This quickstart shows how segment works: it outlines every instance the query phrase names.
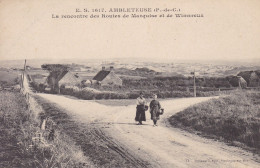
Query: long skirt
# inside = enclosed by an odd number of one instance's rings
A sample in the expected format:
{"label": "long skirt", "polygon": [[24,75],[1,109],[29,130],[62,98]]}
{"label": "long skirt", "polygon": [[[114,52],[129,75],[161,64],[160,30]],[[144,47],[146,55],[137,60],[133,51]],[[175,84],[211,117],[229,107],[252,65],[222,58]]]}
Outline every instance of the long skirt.
{"label": "long skirt", "polygon": [[156,107],[151,108],[150,112],[151,114],[151,120],[156,120],[156,121],[160,119],[160,108],[159,110],[158,106],[154,106]]}
{"label": "long skirt", "polygon": [[135,119],[135,121],[146,121],[145,110],[146,109],[142,108],[137,107]]}

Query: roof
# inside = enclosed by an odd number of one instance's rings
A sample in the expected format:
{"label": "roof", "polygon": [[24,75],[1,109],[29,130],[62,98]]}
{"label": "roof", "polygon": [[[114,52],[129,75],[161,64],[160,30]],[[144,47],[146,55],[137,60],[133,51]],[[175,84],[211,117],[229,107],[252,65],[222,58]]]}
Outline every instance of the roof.
{"label": "roof", "polygon": [[242,76],[249,84],[251,73],[254,71],[243,71],[241,72],[240,72],[236,75],[238,76]]}
{"label": "roof", "polygon": [[50,72],[50,73],[48,77],[49,78],[54,78],[59,81],[68,73],[67,69],[66,71],[60,71],[62,72],[56,71]]}
{"label": "roof", "polygon": [[57,78],[59,82],[69,71],[62,71],[58,76]]}
{"label": "roof", "polygon": [[59,80],[59,85],[64,84],[76,84],[81,82],[81,79],[75,74],[68,72],[61,78],[63,79]]}
{"label": "roof", "polygon": [[250,80],[252,79],[250,79],[253,74],[254,74],[259,78],[260,77],[260,73],[259,70],[255,70],[257,71],[243,71],[239,73],[238,72],[238,76],[242,76],[246,81],[250,83]]}
{"label": "roof", "polygon": [[94,80],[101,81],[106,78],[106,77],[111,71],[102,70],[99,72],[98,73],[93,79]]}

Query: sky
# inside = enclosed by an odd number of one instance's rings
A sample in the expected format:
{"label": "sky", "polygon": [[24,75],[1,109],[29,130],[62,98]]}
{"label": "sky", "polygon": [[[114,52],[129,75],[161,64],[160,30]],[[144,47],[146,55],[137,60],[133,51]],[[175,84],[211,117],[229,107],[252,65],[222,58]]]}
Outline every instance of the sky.
{"label": "sky", "polygon": [[[256,0],[228,0],[184,0],[167,0],[163,1],[155,0],[145,0],[139,1],[135,0],[127,1],[113,0],[109,1],[105,0],[76,0],[72,1],[66,0],[0,0],[0,60],[29,59],[90,59],[133,58],[141,58],[149,60],[162,61],[173,61],[178,59],[189,60],[247,60],[260,59],[260,1]],[[52,14],[58,15],[65,14],[79,14],[75,12],[76,8],[106,8],[119,8],[133,7],[160,8],[180,8],[182,14],[203,14],[204,18],[149,18],[143,19],[139,18],[119,19],[56,19],[52,18]]]}

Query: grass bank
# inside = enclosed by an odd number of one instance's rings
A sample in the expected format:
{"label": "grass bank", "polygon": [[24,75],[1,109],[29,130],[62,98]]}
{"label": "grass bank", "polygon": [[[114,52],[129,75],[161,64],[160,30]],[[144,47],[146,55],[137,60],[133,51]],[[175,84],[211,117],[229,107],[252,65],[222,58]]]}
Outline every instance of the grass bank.
{"label": "grass bank", "polygon": [[36,132],[37,121],[33,120],[34,116],[28,111],[24,97],[20,94],[16,92],[0,91],[0,108],[1,106],[0,115],[0,136],[1,134],[0,140],[0,144],[1,148],[0,153],[0,167],[20,167],[31,166],[36,164],[36,159],[32,158],[37,155],[39,154],[32,154],[29,150],[29,144],[32,144],[31,137],[34,135],[31,133]]}
{"label": "grass bank", "polygon": [[169,120],[172,125],[176,127],[182,128],[186,130],[194,132],[195,131],[200,133],[205,136],[208,136],[226,141],[239,146],[248,147],[253,150],[259,153],[260,149],[260,92],[244,91],[240,91],[228,96],[217,99],[213,99],[209,101],[198,104],[188,108],[172,116]]}
{"label": "grass bank", "polygon": [[37,133],[41,132],[46,134],[47,132],[40,129],[40,122],[38,114],[31,111],[29,108],[24,96],[20,92],[0,91],[0,136],[0,167],[24,167],[28,168],[33,167],[40,167],[44,168],[49,167],[90,167],[90,165],[79,148],[71,141],[69,137],[64,134],[57,129],[55,129],[55,137],[53,141],[46,140],[46,144],[35,143],[33,140]]}

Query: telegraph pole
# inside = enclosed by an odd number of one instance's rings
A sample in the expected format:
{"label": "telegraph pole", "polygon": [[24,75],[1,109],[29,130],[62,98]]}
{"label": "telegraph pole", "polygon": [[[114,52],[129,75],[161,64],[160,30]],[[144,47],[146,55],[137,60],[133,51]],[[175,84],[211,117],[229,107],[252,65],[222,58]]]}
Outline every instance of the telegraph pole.
{"label": "telegraph pole", "polygon": [[191,73],[193,76],[193,81],[194,93],[194,97],[196,97],[196,84],[195,80],[196,78],[195,74],[195,70],[192,72]]}
{"label": "telegraph pole", "polygon": [[24,69],[24,73],[26,69],[26,60],[25,58]]}
{"label": "telegraph pole", "polygon": [[26,60],[25,58],[24,69],[22,76],[22,88],[25,86],[23,85],[24,83],[24,78],[26,67]]}

